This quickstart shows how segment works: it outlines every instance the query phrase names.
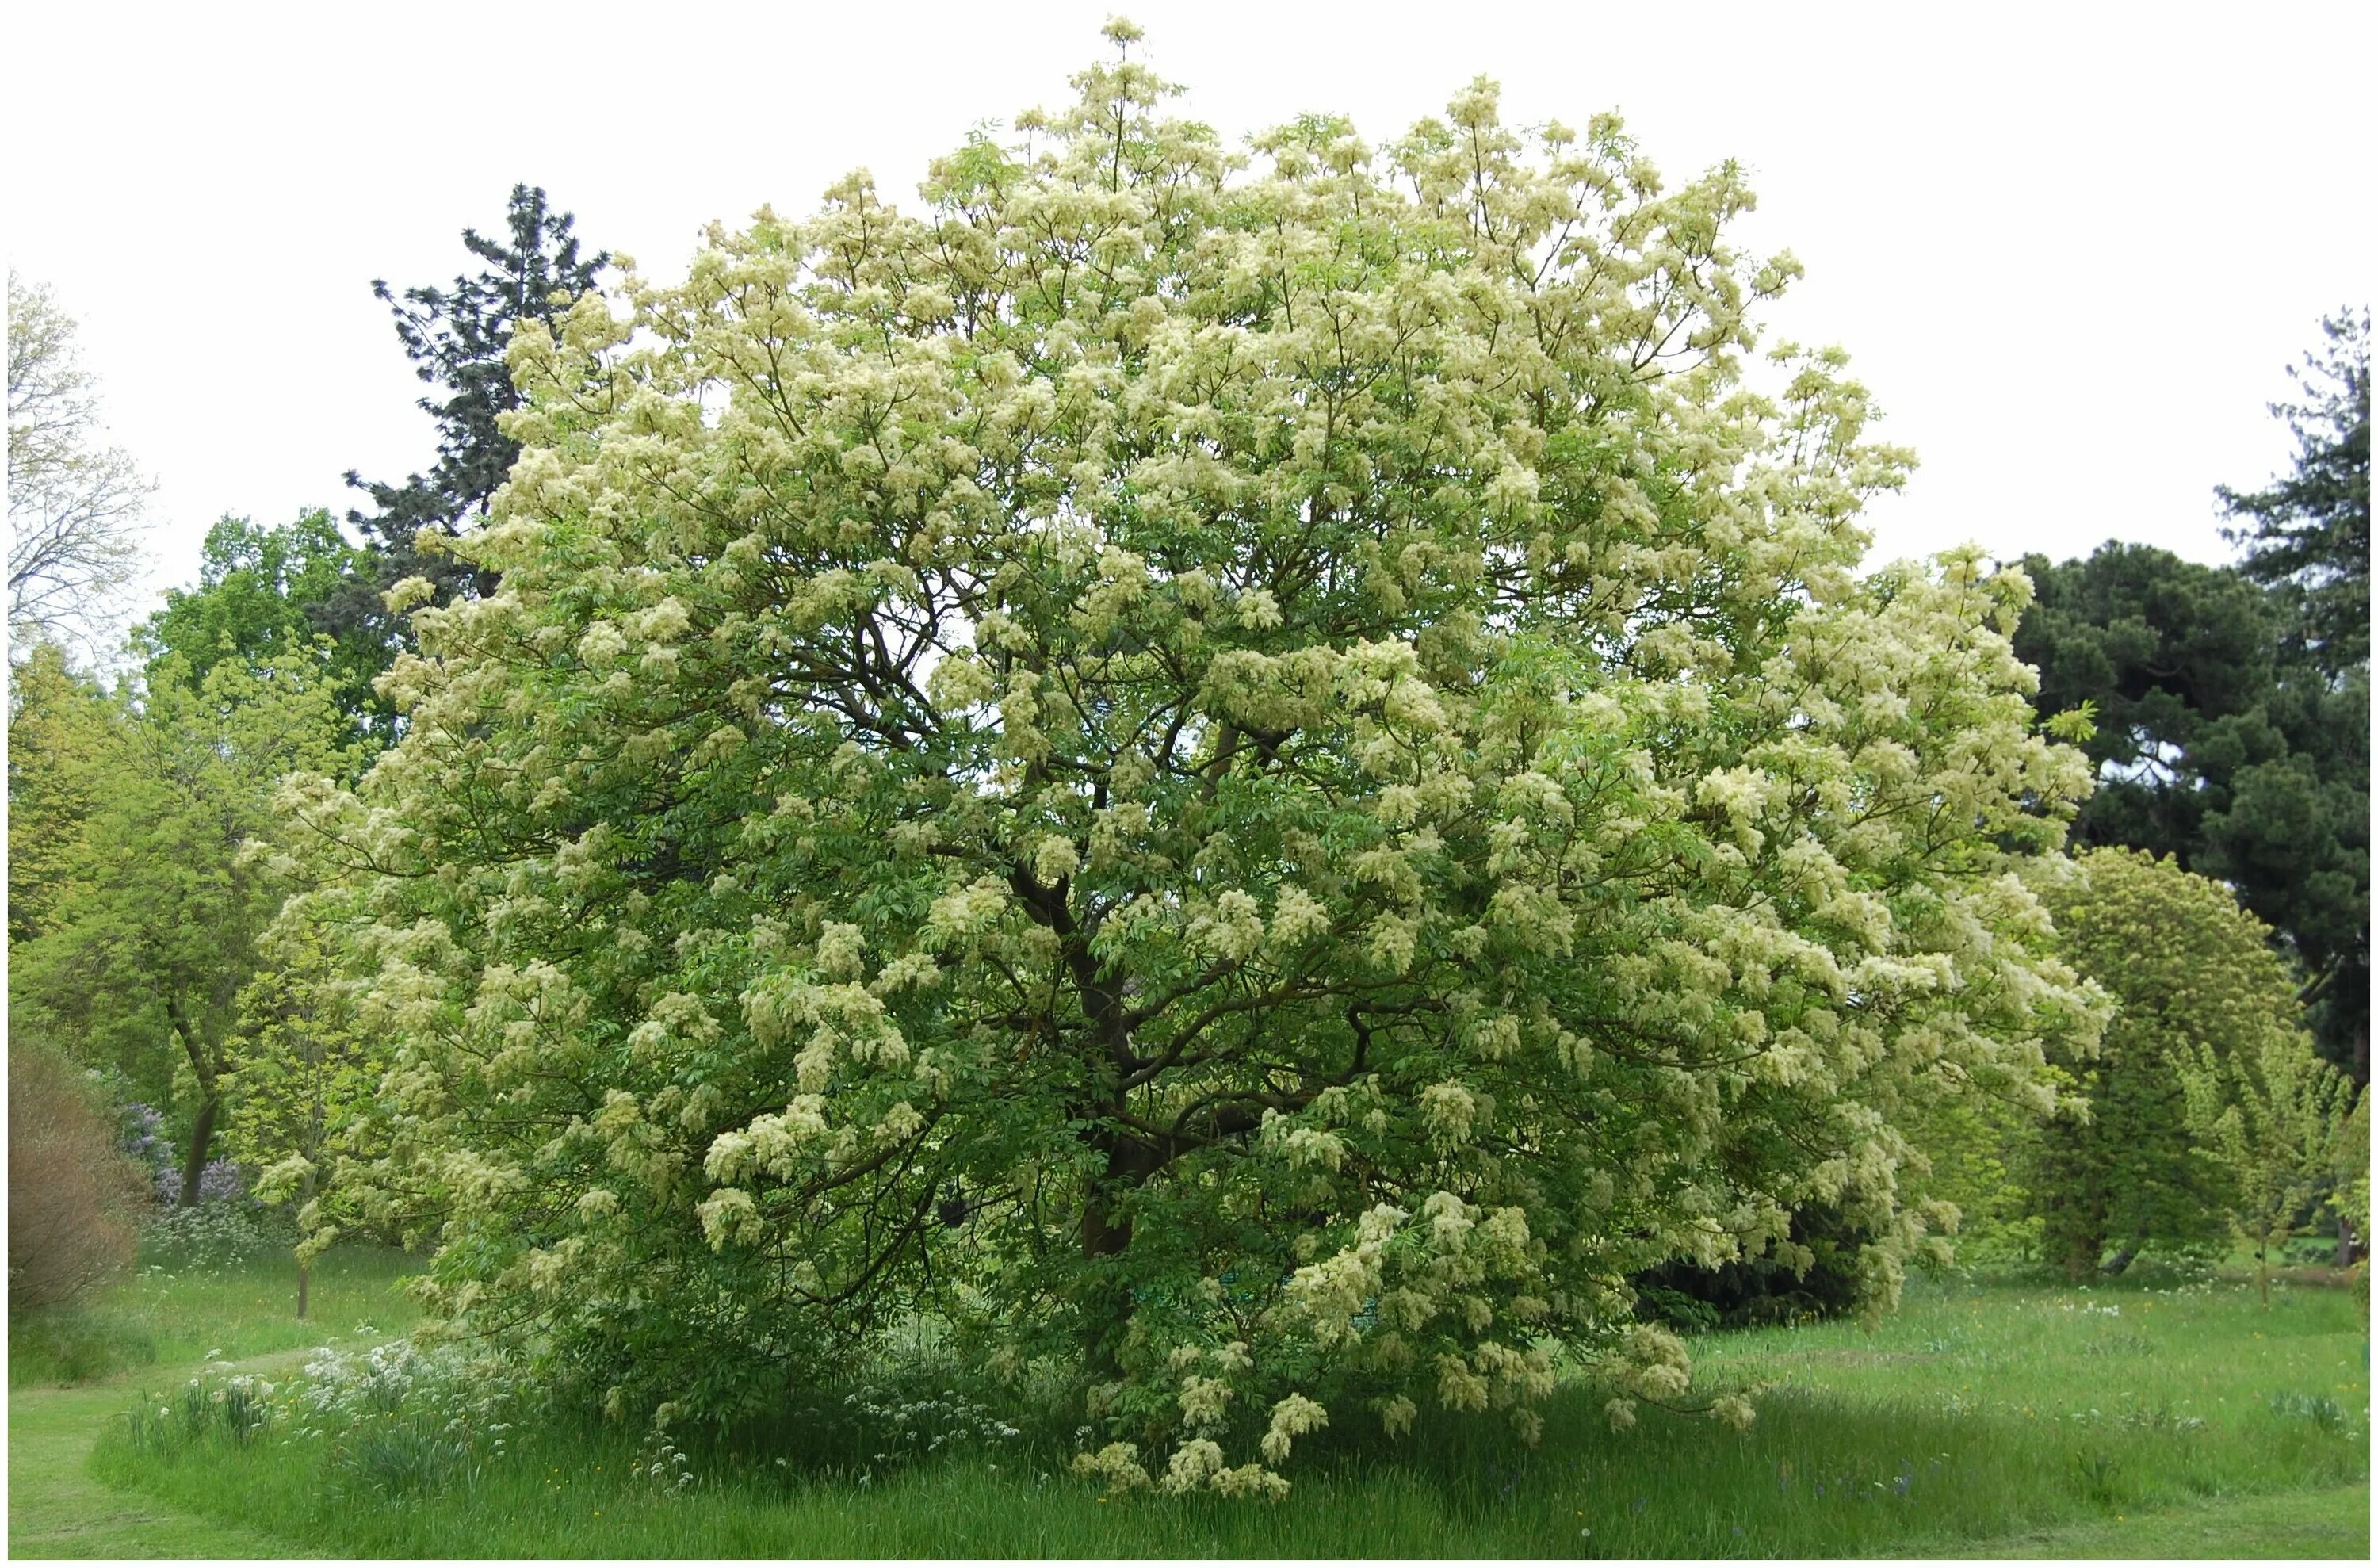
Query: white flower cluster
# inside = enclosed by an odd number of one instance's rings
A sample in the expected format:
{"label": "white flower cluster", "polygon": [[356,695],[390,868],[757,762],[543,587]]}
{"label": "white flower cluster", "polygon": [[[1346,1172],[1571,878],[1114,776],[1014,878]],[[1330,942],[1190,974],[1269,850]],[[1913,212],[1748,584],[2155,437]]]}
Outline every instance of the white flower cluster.
{"label": "white flower cluster", "polygon": [[1022,1435],[1020,1429],[996,1417],[986,1403],[967,1399],[954,1390],[912,1398],[869,1385],[845,1396],[846,1412],[862,1421],[877,1447],[870,1453],[874,1463],[886,1464],[920,1457],[971,1443],[989,1445],[1012,1443]]}
{"label": "white flower cluster", "polygon": [[504,1369],[448,1345],[424,1349],[405,1340],[358,1350],[320,1349],[306,1362],[298,1378],[283,1384],[277,1408],[294,1436],[310,1439],[348,1435],[399,1419],[422,1423],[469,1453],[496,1456],[509,1450],[511,1433],[531,1397],[527,1386]]}

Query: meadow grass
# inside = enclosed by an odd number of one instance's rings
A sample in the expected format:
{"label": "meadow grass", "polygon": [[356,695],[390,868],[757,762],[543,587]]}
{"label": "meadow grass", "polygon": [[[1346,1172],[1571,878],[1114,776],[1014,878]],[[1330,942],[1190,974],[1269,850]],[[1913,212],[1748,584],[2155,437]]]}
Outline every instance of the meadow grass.
{"label": "meadow grass", "polygon": [[1759,1423],[1747,1434],[1647,1409],[1636,1432],[1610,1433],[1590,1389],[1565,1390],[1532,1451],[1495,1422],[1439,1419],[1395,1448],[1303,1444],[1288,1500],[1273,1502],[1108,1492],[1066,1472],[1067,1443],[1026,1439],[903,1465],[859,1453],[822,1469],[793,1425],[719,1448],[680,1433],[692,1481],[651,1478],[637,1433],[600,1423],[551,1423],[442,1465],[395,1439],[310,1438],[281,1427],[248,1438],[136,1444],[123,1421],[98,1443],[93,1475],[201,1515],[234,1520],[315,1550],[362,1556],[1842,1556],[1980,1554],[2005,1541],[2036,1554],[2144,1555],[2202,1540],[2236,1554],[2317,1550],[2366,1556],[2369,1412],[2367,1312],[2346,1291],[2281,1288],[2267,1312],[2234,1285],[2168,1292],[1916,1285],[1901,1312],[1872,1331],[1844,1323],[1708,1335],[1693,1345],[1701,1377],[1715,1387],[1761,1385]]}
{"label": "meadow grass", "polygon": [[393,1248],[340,1247],[323,1257],[313,1270],[307,1320],[295,1319],[296,1265],[285,1248],[214,1266],[179,1267],[150,1260],[86,1305],[68,1309],[9,1315],[9,1387],[58,1386],[150,1367],[169,1369],[204,1360],[211,1351],[227,1361],[318,1345],[343,1337],[383,1336],[409,1329],[417,1312],[393,1284],[420,1264]]}

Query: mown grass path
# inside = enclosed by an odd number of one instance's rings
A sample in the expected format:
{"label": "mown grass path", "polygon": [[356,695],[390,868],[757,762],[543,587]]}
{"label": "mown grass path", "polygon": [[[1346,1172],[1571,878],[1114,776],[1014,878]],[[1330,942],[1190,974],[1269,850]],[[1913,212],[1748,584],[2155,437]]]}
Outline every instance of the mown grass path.
{"label": "mown grass path", "polygon": [[2281,1559],[2365,1560],[2369,1557],[2371,1491],[2367,1483],[2324,1491],[2294,1492],[2229,1501],[2204,1507],[2128,1516],[2111,1523],[2094,1522],[1960,1545],[1941,1555],[2012,1559]]}
{"label": "mown grass path", "polygon": [[[223,1523],[139,1493],[110,1488],[90,1476],[88,1463],[93,1443],[106,1422],[125,1410],[144,1381],[179,1378],[152,1368],[92,1385],[68,1388],[29,1387],[13,1390],[8,1396],[8,1553],[11,1558],[274,1558],[317,1555],[270,1535]],[[294,1365],[299,1357],[285,1353],[240,1363],[243,1369],[268,1370]]]}

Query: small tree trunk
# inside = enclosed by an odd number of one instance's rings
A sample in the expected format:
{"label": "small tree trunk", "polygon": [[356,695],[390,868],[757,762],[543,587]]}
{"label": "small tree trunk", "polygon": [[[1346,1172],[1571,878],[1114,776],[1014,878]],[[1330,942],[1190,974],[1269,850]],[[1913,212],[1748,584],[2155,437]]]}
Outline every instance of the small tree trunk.
{"label": "small tree trunk", "polygon": [[194,1208],[199,1202],[201,1182],[219,1106],[218,1098],[210,1092],[199,1103],[195,1116],[182,1177],[180,1207]]}
{"label": "small tree trunk", "polygon": [[[304,1250],[305,1241],[301,1224],[300,1249],[297,1255],[298,1271],[296,1317],[301,1321],[307,1318],[310,1272],[310,1255]],[[296,1211],[301,1219],[313,1198],[315,1187],[314,1174],[309,1170],[303,1179]]]}
{"label": "small tree trunk", "polygon": [[2340,1215],[2338,1222],[2338,1238],[2334,1265],[2340,1270],[2350,1269],[2360,1256],[2360,1242],[2350,1219]]}
{"label": "small tree trunk", "polygon": [[2259,1238],[2256,1255],[2258,1267],[2257,1271],[2262,1308],[2267,1310],[2270,1303],[2269,1232],[2265,1229]]}

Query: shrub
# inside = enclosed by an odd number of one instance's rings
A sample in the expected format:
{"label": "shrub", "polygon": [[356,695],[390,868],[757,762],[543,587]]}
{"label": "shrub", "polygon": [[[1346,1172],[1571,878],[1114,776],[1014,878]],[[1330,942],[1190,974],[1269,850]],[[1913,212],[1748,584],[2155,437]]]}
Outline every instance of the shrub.
{"label": "shrub", "polygon": [[291,1248],[296,1240],[295,1226],[285,1217],[245,1199],[231,1198],[189,1207],[171,1206],[157,1211],[148,1227],[144,1247],[149,1257],[172,1268],[220,1268]]}
{"label": "shrub", "polygon": [[1802,1321],[1839,1315],[1857,1308],[1862,1298],[1859,1255],[1862,1247],[1877,1238],[1850,1224],[1836,1208],[1818,1203],[1793,1214],[1789,1239],[1807,1254],[1796,1266],[1771,1256],[1732,1260],[1711,1268],[1678,1259],[1635,1276],[1639,1314],[1689,1332]]}
{"label": "shrub", "polygon": [[12,1043],[9,1055],[8,1285],[10,1311],[71,1303],[130,1264],[143,1186],[138,1170],[118,1150],[113,1128],[81,1074],[63,1060],[38,1046]]}

